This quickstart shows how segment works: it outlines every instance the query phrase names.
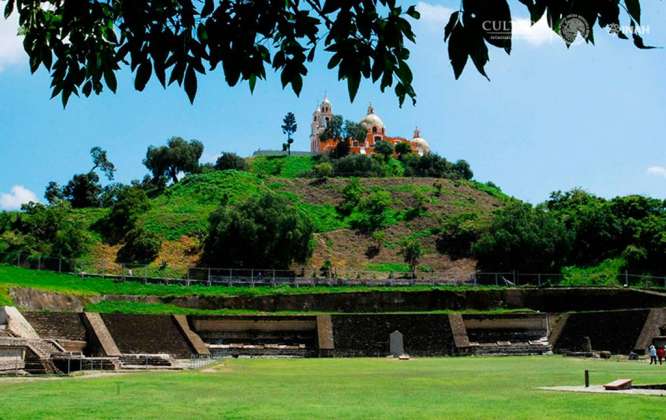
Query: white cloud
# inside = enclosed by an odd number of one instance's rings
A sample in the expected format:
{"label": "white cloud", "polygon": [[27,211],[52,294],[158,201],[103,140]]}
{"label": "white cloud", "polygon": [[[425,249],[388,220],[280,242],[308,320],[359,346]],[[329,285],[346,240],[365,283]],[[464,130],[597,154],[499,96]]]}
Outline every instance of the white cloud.
{"label": "white cloud", "polygon": [[514,19],[512,23],[513,40],[523,40],[534,46],[540,46],[554,41],[558,39],[558,37],[547,24],[547,21],[544,17],[535,24],[531,25],[531,20],[526,18]]}
{"label": "white cloud", "polygon": [[[557,35],[548,27],[545,17],[534,25],[531,24],[531,20],[527,18],[517,18],[512,21],[513,40],[524,41],[533,46],[540,46],[558,39]],[[421,13],[420,22],[424,24],[431,29],[439,31],[443,31],[444,27],[448,22],[450,16],[454,9],[421,1],[417,3],[416,9]]]}
{"label": "white cloud", "polygon": [[437,29],[443,31],[444,26],[448,21],[451,14],[454,10],[445,6],[435,5],[425,2],[419,2],[416,6],[417,11],[422,15],[419,21]]}
{"label": "white cloud", "polygon": [[655,165],[647,168],[647,173],[650,175],[664,177],[666,178],[666,166]]}
{"label": "white cloud", "polygon": [[4,17],[0,16],[0,71],[1,71],[8,66],[23,63],[28,55],[24,52],[22,44],[22,38],[18,36],[18,16],[15,11],[8,19],[4,19]]}
{"label": "white cloud", "polygon": [[30,202],[38,202],[36,195],[31,191],[24,187],[20,185],[14,185],[9,193],[4,193],[0,194],[0,209],[5,210],[15,210],[20,209],[21,205]]}

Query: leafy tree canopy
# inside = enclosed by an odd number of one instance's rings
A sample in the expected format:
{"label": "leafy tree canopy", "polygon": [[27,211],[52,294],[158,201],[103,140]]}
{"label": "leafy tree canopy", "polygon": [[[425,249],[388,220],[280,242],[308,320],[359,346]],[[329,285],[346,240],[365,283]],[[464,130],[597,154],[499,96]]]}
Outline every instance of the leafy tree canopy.
{"label": "leafy tree canopy", "polygon": [[[43,67],[51,73],[53,97],[60,96],[65,105],[72,94],[100,94],[106,87],[115,93],[117,86],[116,72],[128,65],[135,75],[134,88],[141,92],[153,76],[165,87],[174,83],[182,86],[192,102],[195,98],[199,76],[220,68],[228,85],[233,86],[244,80],[252,91],[258,79],[265,79],[268,67],[279,73],[283,88],[289,85],[299,95],[308,70],[307,66],[322,49],[329,54],[327,68],[338,70],[338,79],[346,81],[351,100],[355,97],[362,79],[378,82],[381,90],[392,87],[401,104],[407,98],[415,99],[407,43],[416,41],[409,18],[419,19],[415,6],[404,8],[392,0],[284,0],[243,1],[191,0],[165,1],[51,0],[45,1],[9,0],[4,10],[5,18],[17,11],[32,73]],[[587,42],[593,42],[595,24],[625,40],[630,34],[637,48],[649,48],[634,28],[642,21],[640,0],[575,1],[569,0],[520,0],[534,22],[546,15],[548,25],[569,45],[579,36]],[[488,44],[511,53],[511,12],[507,0],[462,0],[459,9],[452,14],[443,32],[455,77],[459,77],[470,59],[481,74],[486,75],[485,66],[489,60]],[[621,9],[626,10],[631,34],[624,33],[620,25]]]}
{"label": "leafy tree canopy", "polygon": [[161,246],[161,239],[156,234],[147,231],[140,227],[136,227],[128,232],[125,238],[125,242],[122,247],[118,250],[117,257],[118,262],[134,264],[148,264],[158,257]]}
{"label": "leafy tree canopy", "polygon": [[204,148],[203,144],[197,140],[187,141],[179,137],[172,137],[168,141],[166,146],[150,146],[147,151],[146,156],[143,163],[153,175],[153,179],[157,180],[164,177],[170,179],[173,183],[177,183],[179,173],[189,173],[196,172],[199,168],[199,160],[203,152]]}
{"label": "leafy tree canopy", "polygon": [[283,198],[272,194],[265,194],[260,196],[251,198],[241,204],[233,206],[224,204],[211,214],[209,233],[204,246],[204,261],[211,265],[222,267],[287,268],[293,261],[304,262],[312,252],[311,241],[314,229],[312,224],[306,215],[296,209]]}
{"label": "leafy tree canopy", "polygon": [[120,191],[116,200],[112,205],[110,211],[104,218],[100,220],[98,228],[104,235],[107,241],[114,243],[119,241],[130,231],[135,228],[139,216],[150,208],[150,203],[144,190],[138,187],[127,187]]}
{"label": "leafy tree canopy", "polygon": [[103,173],[104,173],[109,181],[113,180],[115,171],[116,171],[115,166],[112,162],[109,161],[106,150],[104,150],[97,146],[96,146],[91,149],[90,153],[93,161],[93,166],[90,172],[94,172],[97,168]]}
{"label": "leafy tree canopy", "polygon": [[388,161],[393,153],[394,150],[393,145],[387,142],[383,141],[379,141],[375,143],[375,152],[383,157],[385,161]]}
{"label": "leafy tree canopy", "polygon": [[23,206],[22,212],[17,214],[15,220],[11,221],[5,220],[7,230],[0,235],[0,251],[9,255],[20,253],[24,255],[31,255],[35,254],[48,255],[55,257],[78,257],[84,252],[88,244],[89,239],[83,227],[70,218],[71,205],[67,202],[61,200],[48,207],[38,203],[30,203]]}
{"label": "leafy tree canopy", "polygon": [[215,165],[215,169],[220,170],[227,170],[232,169],[241,171],[246,170],[248,166],[246,160],[234,153],[228,152],[223,152],[217,160]]}
{"label": "leafy tree canopy", "polygon": [[99,178],[97,174],[93,172],[91,172],[84,174],[78,174],[73,176],[73,177],[63,189],[63,197],[70,202],[73,208],[99,207],[100,203],[99,198],[102,188],[99,182]]}

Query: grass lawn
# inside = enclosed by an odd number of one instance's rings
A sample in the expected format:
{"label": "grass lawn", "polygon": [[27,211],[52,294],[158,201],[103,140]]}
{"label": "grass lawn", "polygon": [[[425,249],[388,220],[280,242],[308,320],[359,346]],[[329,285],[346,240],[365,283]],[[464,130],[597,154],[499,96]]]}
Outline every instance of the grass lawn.
{"label": "grass lawn", "polygon": [[[478,287],[466,286],[411,286],[407,287],[335,286],[292,287],[288,286],[270,287],[236,287],[195,285],[191,286],[173,285],[147,284],[132,281],[118,282],[108,279],[89,277],[84,278],[74,275],[43,271],[31,270],[0,264],[0,302],[7,299],[7,287],[28,287],[48,291],[79,295],[103,295],[107,294],[122,295],[181,296],[197,295],[208,296],[254,296],[286,294],[360,292],[377,291],[393,291],[397,290],[411,292],[437,289],[442,290],[455,290],[478,289]],[[488,287],[488,291],[494,288]]]}
{"label": "grass lawn", "polygon": [[267,418],[360,418],[375,419],[398,418],[553,418],[601,418],[664,418],[664,399],[657,397],[562,393],[538,390],[542,386],[582,384],[584,368],[590,369],[592,383],[598,384],[622,377],[633,378],[636,383],[666,383],[666,368],[653,368],[642,362],[629,362],[571,359],[544,356],[539,357],[523,357],[416,359],[404,362],[388,359],[232,359],[209,370],[168,373],[145,373],[89,379],[71,378],[59,380],[0,380],[0,417],[7,418]]}

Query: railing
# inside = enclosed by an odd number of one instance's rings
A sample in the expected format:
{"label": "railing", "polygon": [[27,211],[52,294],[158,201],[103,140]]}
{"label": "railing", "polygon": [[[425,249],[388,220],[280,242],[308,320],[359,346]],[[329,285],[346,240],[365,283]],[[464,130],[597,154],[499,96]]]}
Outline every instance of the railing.
{"label": "railing", "polygon": [[208,355],[193,355],[190,360],[189,369],[201,369],[216,363],[223,358],[218,356]]}
{"label": "railing", "polygon": [[[561,273],[525,273],[516,271],[498,272],[471,271],[462,273],[429,271],[417,271],[415,276],[403,270],[390,272],[351,270],[333,270],[327,273],[318,271],[247,268],[192,267],[185,269],[175,269],[164,266],[154,265],[120,264],[86,260],[34,255],[30,256],[0,254],[0,262],[25,268],[74,274],[83,278],[90,277],[113,279],[119,281],[134,281],[149,284],[175,284],[187,286],[282,286],[370,286],[451,285],[512,287],[526,286],[545,287],[563,287],[572,286]],[[613,279],[606,277],[604,283],[629,287],[654,288],[666,288],[666,276],[643,275],[625,272]],[[585,286],[595,285],[595,281],[591,279]]]}

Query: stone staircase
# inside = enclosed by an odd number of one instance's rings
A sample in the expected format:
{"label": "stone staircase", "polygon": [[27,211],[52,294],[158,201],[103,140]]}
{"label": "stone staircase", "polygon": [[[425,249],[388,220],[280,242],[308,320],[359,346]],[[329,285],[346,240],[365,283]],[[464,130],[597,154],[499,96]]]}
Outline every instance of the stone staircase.
{"label": "stone staircase", "polygon": [[509,356],[516,355],[538,355],[547,354],[552,352],[552,347],[548,341],[547,336],[535,341],[518,342],[500,341],[493,343],[470,343],[470,354],[479,355],[505,355]]}
{"label": "stone staircase", "polygon": [[55,366],[51,357],[55,354],[61,353],[61,350],[52,342],[48,340],[35,339],[26,341],[25,371],[32,374],[58,374],[62,372]]}

